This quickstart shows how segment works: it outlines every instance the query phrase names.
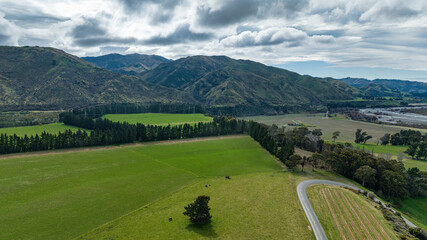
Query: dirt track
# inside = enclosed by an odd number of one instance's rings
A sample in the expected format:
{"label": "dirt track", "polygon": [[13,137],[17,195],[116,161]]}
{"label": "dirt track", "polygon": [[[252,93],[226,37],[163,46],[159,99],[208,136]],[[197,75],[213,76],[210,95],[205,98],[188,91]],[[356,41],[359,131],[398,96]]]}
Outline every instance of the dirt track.
{"label": "dirt track", "polygon": [[162,145],[184,143],[190,142],[207,141],[221,139],[235,138],[242,137],[248,135],[226,135],[228,136],[223,136],[205,137],[195,138],[176,140],[169,140],[149,142],[139,143],[132,143],[119,145],[115,145],[91,147],[76,148],[68,149],[48,150],[35,152],[21,153],[17,153],[2,155],[0,155],[0,160],[13,158],[24,157],[40,156],[45,155],[52,155],[70,153],[77,152],[94,151],[110,149],[119,148],[133,147],[153,145]]}

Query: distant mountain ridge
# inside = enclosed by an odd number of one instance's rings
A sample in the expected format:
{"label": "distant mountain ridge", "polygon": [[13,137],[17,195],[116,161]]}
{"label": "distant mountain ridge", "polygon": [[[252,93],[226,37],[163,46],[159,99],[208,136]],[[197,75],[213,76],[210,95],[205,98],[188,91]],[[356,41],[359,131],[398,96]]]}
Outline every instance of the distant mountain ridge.
{"label": "distant mountain ridge", "polygon": [[406,80],[388,79],[380,79],[370,80],[362,78],[344,78],[339,80],[352,86],[360,88],[364,88],[366,89],[368,85],[375,86],[371,84],[376,84],[395,92],[409,93],[415,96],[427,97],[427,83],[411,81]]}
{"label": "distant mountain ridge", "polygon": [[55,48],[29,47],[14,47],[0,46],[0,109],[25,110],[34,109],[62,109],[115,102],[174,102],[193,101],[190,97],[179,91],[148,83],[137,77],[115,73],[95,66],[77,57]]}
{"label": "distant mountain ridge", "polygon": [[[37,47],[0,47],[0,110],[66,109],[78,107],[111,103],[147,103],[158,102],[200,104],[214,112],[237,114],[255,114],[289,112],[318,110],[323,111],[330,101],[352,100],[357,96],[364,96],[364,91],[332,78],[316,78],[246,60],[238,60],[223,56],[193,56],[165,62],[154,67],[157,63],[143,65],[155,68],[133,75],[116,73],[100,67],[58,49]],[[113,58],[129,60],[129,56],[122,58],[113,54]],[[116,60],[119,67],[127,64]]]}
{"label": "distant mountain ridge", "polygon": [[162,63],[166,63],[172,61],[161,56],[155,55],[133,54],[124,55],[118,54],[110,54],[96,57],[81,57],[85,60],[100,67],[116,72],[125,74],[136,75],[149,70],[153,69]]}
{"label": "distant mountain ridge", "polygon": [[321,108],[327,100],[350,100],[358,90],[335,79],[324,79],[305,76],[279,68],[267,66],[263,64],[247,60],[237,60],[224,56],[191,56],[161,65],[154,69],[143,74],[141,78],[151,83],[180,90],[192,96],[198,101],[205,105],[213,107],[252,106],[261,106],[307,109]]}

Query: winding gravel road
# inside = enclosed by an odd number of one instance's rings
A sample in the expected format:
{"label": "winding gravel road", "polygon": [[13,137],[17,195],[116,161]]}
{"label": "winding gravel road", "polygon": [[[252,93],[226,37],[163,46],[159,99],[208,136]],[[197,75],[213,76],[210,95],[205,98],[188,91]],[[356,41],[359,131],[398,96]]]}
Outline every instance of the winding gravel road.
{"label": "winding gravel road", "polygon": [[[356,190],[361,190],[354,186],[338,182],[326,180],[312,179],[314,180],[307,180],[302,182],[297,185],[297,193],[302,206],[307,217],[311,225],[315,235],[316,239],[321,240],[326,240],[328,239],[323,228],[320,223],[308,199],[306,192],[307,187],[314,184],[325,184],[343,187],[347,187]],[[402,216],[403,220],[407,223],[408,226],[412,227],[416,227],[414,224]],[[378,202],[385,207],[386,207],[384,203],[375,198],[374,201]],[[392,208],[391,211],[395,212]]]}

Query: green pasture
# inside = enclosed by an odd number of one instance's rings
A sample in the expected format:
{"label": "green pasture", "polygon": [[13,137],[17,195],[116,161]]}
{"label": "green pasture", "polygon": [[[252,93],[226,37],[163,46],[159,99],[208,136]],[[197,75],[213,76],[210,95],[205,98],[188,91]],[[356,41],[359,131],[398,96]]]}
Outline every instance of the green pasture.
{"label": "green pasture", "polygon": [[406,159],[403,161],[406,168],[412,168],[416,167],[420,169],[422,171],[427,172],[427,161],[417,160],[410,159]]}
{"label": "green pasture", "polygon": [[[227,202],[238,201],[244,203],[245,209],[255,203],[259,206],[268,201],[266,197],[275,196],[273,200],[281,200],[283,204],[292,204],[288,207],[274,204],[275,208],[252,212],[247,221],[247,230],[258,228],[259,236],[277,236],[278,232],[286,233],[286,228],[273,229],[268,227],[264,232],[256,219],[260,213],[266,214],[262,218],[266,222],[269,215],[275,215],[279,208],[286,207],[301,231],[288,234],[298,235],[303,239],[311,239],[311,233],[307,230],[304,215],[298,205],[296,195],[288,195],[295,190],[295,185],[288,183],[289,175],[278,176],[282,169],[275,159],[248,136],[234,136],[215,140],[170,144],[117,147],[102,150],[82,151],[0,159],[0,208],[1,224],[0,239],[71,239],[151,203],[157,206],[172,196],[180,195],[179,202],[167,201],[163,207],[174,207],[176,218],[181,225],[169,234],[176,232],[175,239],[180,237],[179,233],[187,231],[195,236],[203,237],[205,233],[192,232],[180,214],[185,204],[205,191],[210,191],[218,188],[218,192],[212,192],[212,206],[219,206],[224,202],[224,208],[215,207],[216,222],[220,225],[213,225],[220,237],[237,230],[237,224],[230,230],[226,225],[232,220],[236,220],[241,213],[231,210],[237,203],[227,206]],[[155,219],[158,221],[170,218],[159,212]],[[223,182],[225,174],[231,176],[230,182]],[[208,189],[201,188],[208,182],[213,187]],[[157,229],[147,235],[158,234]],[[254,198],[264,202],[254,203]],[[219,219],[229,219],[226,224]],[[246,230],[240,229],[236,235]],[[241,192],[236,191],[241,187]],[[284,225],[280,222],[277,226]],[[284,215],[280,218],[288,218]]]}
{"label": "green pasture", "polygon": [[0,128],[0,134],[4,133],[8,135],[12,135],[15,134],[19,136],[24,136],[26,133],[28,137],[29,136],[38,134],[39,135],[44,131],[48,133],[56,134],[61,131],[61,132],[65,132],[67,130],[71,129],[72,131],[76,131],[79,129],[84,130],[84,129],[73,126],[62,124],[64,123],[50,123],[52,124],[38,125],[30,126],[16,127]]}
{"label": "green pasture", "polygon": [[[221,176],[201,180],[161,200],[147,206],[143,207],[132,213],[91,231],[77,239],[206,239],[216,238],[221,239],[315,239],[312,233],[308,228],[308,223],[303,212],[300,208],[296,192],[295,175],[289,172],[285,173],[276,171],[231,176],[230,181]],[[190,224],[187,217],[182,214],[184,207],[200,195],[207,195],[211,197],[210,204],[213,223],[200,229]],[[169,216],[173,219],[169,223]]]}
{"label": "green pasture", "polygon": [[154,113],[142,113],[140,114],[109,114],[102,116],[105,118],[115,122],[123,122],[125,121],[132,124],[141,123],[148,125],[148,124],[153,125],[178,125],[188,123],[192,124],[200,122],[208,122],[212,121],[212,117],[209,117],[202,114],[176,114]]}
{"label": "green pasture", "polygon": [[363,149],[367,151],[372,152],[379,154],[391,154],[397,156],[401,153],[404,153],[405,158],[406,157],[410,157],[406,154],[404,152],[406,151],[408,147],[406,146],[389,145],[385,145],[377,144],[379,145],[373,144],[360,144],[352,143],[355,148],[358,149],[363,150]]}

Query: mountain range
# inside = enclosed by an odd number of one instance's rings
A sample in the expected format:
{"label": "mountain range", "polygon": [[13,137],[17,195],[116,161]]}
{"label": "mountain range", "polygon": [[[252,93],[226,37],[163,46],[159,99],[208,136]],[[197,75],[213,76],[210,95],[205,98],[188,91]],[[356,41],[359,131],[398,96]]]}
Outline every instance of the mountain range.
{"label": "mountain range", "polygon": [[183,102],[192,101],[191,97],[180,91],[148,83],[140,78],[133,76],[120,74],[97,67],[78,57],[68,54],[61,50],[52,48],[32,47],[9,47],[1,46],[0,51],[0,105],[3,110],[63,109],[115,102]]}
{"label": "mountain range", "polygon": [[330,78],[316,78],[246,60],[238,60],[223,56],[192,56],[172,61],[159,56],[134,54],[128,55],[111,54],[99,57],[79,58],[58,49],[38,47],[13,47],[1,46],[0,51],[0,109],[5,110],[22,110],[65,109],[118,102],[141,103],[159,102],[200,104],[209,109],[240,109],[242,114],[286,112],[306,110],[322,110],[329,101],[348,100],[368,94],[374,95],[374,90],[382,94],[386,92],[401,94],[389,86],[371,86],[371,82],[361,85],[345,83],[351,80],[338,80]]}
{"label": "mountain range", "polygon": [[86,61],[94,64],[97,66],[116,72],[125,74],[136,75],[140,74],[144,72],[152,69],[156,67],[160,64],[172,61],[161,56],[155,55],[129,54],[130,55],[112,54],[105,55],[96,57],[82,57]]}
{"label": "mountain range", "polygon": [[370,80],[362,78],[344,78],[339,80],[345,83],[355,87],[360,88],[368,92],[368,94],[379,96],[386,96],[409,95],[427,98],[427,83],[411,81],[406,80],[388,79],[380,79]]}

